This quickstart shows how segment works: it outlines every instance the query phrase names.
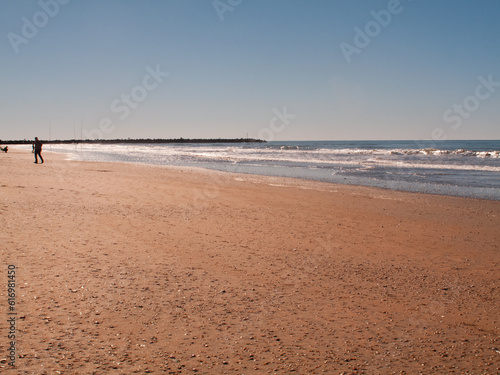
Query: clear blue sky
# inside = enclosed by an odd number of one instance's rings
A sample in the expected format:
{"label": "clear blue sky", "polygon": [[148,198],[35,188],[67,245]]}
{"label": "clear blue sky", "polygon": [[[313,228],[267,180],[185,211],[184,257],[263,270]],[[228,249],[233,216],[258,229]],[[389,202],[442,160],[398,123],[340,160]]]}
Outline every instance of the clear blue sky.
{"label": "clear blue sky", "polygon": [[49,138],[79,138],[82,127],[91,137],[116,138],[219,138],[271,136],[275,140],[430,139],[500,139],[500,0],[494,0],[313,0],[47,0],[35,1],[1,0],[0,8],[0,139]]}

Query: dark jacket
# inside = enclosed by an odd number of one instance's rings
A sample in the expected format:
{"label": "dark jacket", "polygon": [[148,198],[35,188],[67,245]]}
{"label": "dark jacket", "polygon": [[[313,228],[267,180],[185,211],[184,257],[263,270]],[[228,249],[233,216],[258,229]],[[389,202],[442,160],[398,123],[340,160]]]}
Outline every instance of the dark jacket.
{"label": "dark jacket", "polygon": [[37,152],[41,152],[42,150],[42,142],[39,140],[35,140],[35,151]]}

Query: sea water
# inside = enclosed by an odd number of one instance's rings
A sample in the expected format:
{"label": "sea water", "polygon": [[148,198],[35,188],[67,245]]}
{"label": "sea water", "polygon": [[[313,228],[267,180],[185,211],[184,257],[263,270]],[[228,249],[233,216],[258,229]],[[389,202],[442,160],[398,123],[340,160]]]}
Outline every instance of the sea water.
{"label": "sea water", "polygon": [[[398,190],[470,197],[494,200],[500,200],[500,141],[289,141],[287,142],[209,144],[110,144],[50,145],[50,150],[69,154],[72,159],[89,161],[128,162],[149,164],[199,167],[231,172],[275,176],[289,177],[335,183],[362,185]],[[44,151],[49,151],[49,145],[44,145]]]}

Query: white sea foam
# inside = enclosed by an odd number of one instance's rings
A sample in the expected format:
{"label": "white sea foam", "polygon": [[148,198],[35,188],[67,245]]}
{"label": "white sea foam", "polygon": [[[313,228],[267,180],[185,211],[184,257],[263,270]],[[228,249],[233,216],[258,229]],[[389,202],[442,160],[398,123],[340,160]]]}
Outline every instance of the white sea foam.
{"label": "white sea foam", "polygon": [[[447,150],[427,148],[413,149],[371,149],[351,148],[329,149],[325,148],[309,149],[297,149],[297,146],[284,148],[278,147],[240,147],[220,145],[202,145],[116,144],[107,145],[95,144],[87,144],[82,146],[68,145],[53,145],[57,149],[79,154],[91,154],[104,153],[118,156],[136,157],[145,162],[149,160],[157,162],[162,159],[183,161],[188,159],[208,162],[259,163],[295,163],[310,167],[321,166],[325,167],[352,166],[364,169],[378,166],[382,167],[424,169],[460,170],[469,171],[500,172],[500,165],[486,165],[476,162],[471,162],[470,157],[495,160],[500,158],[500,151],[473,151],[465,149]],[[405,159],[411,156],[411,160]]]}
{"label": "white sea foam", "polygon": [[[334,182],[351,183],[415,191],[440,192],[447,194],[470,196],[500,200],[500,141],[467,141],[442,144],[447,147],[436,147],[432,142],[390,141],[369,142],[313,142],[254,144],[106,144],[52,145],[51,150],[68,153],[75,159],[94,161],[121,161],[156,164],[202,167],[236,172],[293,177]],[[31,146],[27,145],[22,147],[31,150]],[[417,143],[424,147],[414,147]],[[43,150],[48,151],[47,144]]]}
{"label": "white sea foam", "polygon": [[382,160],[377,160],[376,164],[383,166],[392,166],[401,168],[424,169],[436,169],[451,170],[474,171],[500,172],[500,167],[490,166],[477,165],[455,164],[444,164],[410,163],[402,161]]}

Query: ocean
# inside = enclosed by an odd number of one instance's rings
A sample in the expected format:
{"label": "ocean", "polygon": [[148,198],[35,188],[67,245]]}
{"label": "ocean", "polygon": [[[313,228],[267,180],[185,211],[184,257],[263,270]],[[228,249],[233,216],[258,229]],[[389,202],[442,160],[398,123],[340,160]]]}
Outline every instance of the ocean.
{"label": "ocean", "polygon": [[198,167],[238,173],[289,177],[335,183],[370,186],[389,189],[495,200],[500,200],[500,141],[297,141],[257,143],[203,144],[118,144],[44,145],[44,152],[50,151],[67,153],[70,159],[89,161],[122,162]]}

